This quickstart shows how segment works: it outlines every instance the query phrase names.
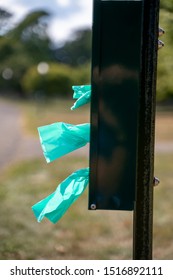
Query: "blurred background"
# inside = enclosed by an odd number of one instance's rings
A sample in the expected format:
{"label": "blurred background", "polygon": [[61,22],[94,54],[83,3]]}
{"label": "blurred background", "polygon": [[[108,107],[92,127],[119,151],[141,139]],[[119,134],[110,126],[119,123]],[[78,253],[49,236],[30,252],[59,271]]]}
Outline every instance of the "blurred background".
{"label": "blurred background", "polygon": [[[73,104],[72,95],[72,85],[90,84],[92,6],[92,0],[54,0],[50,1],[32,0],[0,0],[0,139],[0,259],[132,259],[132,243],[133,217],[131,212],[111,211],[88,211],[87,190],[82,196],[68,211],[58,223],[53,225],[45,219],[42,223],[38,224],[31,210],[31,206],[54,191],[59,183],[75,170],[88,166],[88,147],[83,148],[47,165],[43,157],[36,127],[60,121],[77,124],[89,121],[89,104],[71,113],[70,108]],[[163,39],[165,47],[159,51],[158,62],[157,97],[155,156],[155,176],[159,177],[161,182],[154,192],[154,226],[153,243],[154,259],[173,259],[173,224],[172,220],[173,204],[173,194],[172,190],[173,180],[173,59],[172,45],[173,41],[173,0],[161,0],[160,8],[160,25],[166,32]]]}

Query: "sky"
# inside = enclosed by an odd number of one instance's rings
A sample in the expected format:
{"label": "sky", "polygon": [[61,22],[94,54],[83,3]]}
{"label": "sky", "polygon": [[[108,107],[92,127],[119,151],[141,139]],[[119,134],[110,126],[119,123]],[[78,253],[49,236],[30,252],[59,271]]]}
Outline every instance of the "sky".
{"label": "sky", "polygon": [[50,21],[48,31],[49,34],[54,43],[60,43],[64,41],[69,39],[74,30],[80,29],[86,27],[90,27],[91,29],[92,23],[92,4],[93,0],[0,0],[0,7],[5,9],[13,14],[13,22],[15,23],[21,20],[25,17],[25,15],[34,10],[45,9],[51,13]]}

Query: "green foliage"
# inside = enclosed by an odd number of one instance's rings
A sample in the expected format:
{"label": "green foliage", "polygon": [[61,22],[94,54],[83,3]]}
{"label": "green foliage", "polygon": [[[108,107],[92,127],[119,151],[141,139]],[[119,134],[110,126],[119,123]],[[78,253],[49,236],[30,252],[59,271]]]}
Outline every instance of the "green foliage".
{"label": "green foliage", "polygon": [[1,8],[0,9],[0,35],[3,35],[6,31],[7,29],[8,31],[9,19],[10,17],[11,19],[12,15],[12,14],[5,10]]}
{"label": "green foliage", "polygon": [[72,92],[72,85],[77,84],[82,84],[88,82],[89,74],[89,67],[87,66],[83,68],[75,69],[67,65],[54,63],[50,63],[48,66],[48,71],[44,74],[40,74],[37,66],[33,66],[26,72],[21,81],[22,88],[24,92],[31,96],[36,94],[48,97],[54,96],[62,96],[66,97],[71,96]]}
{"label": "green foliage", "polygon": [[49,68],[46,74],[40,74],[37,70],[37,66],[33,66],[27,71],[22,80],[22,87],[25,92],[30,94],[39,93],[44,95],[53,96],[59,95],[66,94],[70,91],[72,82],[74,78],[73,70],[70,67],[62,65],[53,64],[49,64]]}
{"label": "green foliage", "polygon": [[[1,27],[0,34],[0,87],[1,91],[15,91],[20,92],[24,95],[39,92],[47,96],[62,95],[67,96],[72,85],[85,84],[89,84],[91,72],[90,70],[91,52],[91,37],[92,31],[89,29],[80,30],[75,32],[72,39],[67,41],[61,48],[51,49],[51,41],[47,34],[47,25],[46,20],[48,13],[42,10],[30,13],[16,26],[12,30],[7,32],[10,25],[11,14],[4,10],[0,10],[0,21]],[[160,14],[160,26],[166,30],[163,39],[165,46],[158,54],[158,68],[157,91],[157,100],[160,102],[173,99],[173,85],[172,81],[173,61],[172,57],[173,31],[173,0],[162,0]],[[36,69],[38,64],[43,61],[45,61],[50,65],[49,72],[44,76],[39,75]],[[74,68],[65,67],[63,65],[69,65]]]}
{"label": "green foliage", "polygon": [[[41,10],[29,14],[15,27],[4,36],[0,37],[0,58],[1,62],[0,67],[0,86],[1,90],[14,91],[20,92],[25,96],[37,95],[50,96],[48,97],[60,95],[68,97],[69,91],[71,94],[71,88],[73,84],[81,84],[90,83],[90,67],[89,63],[84,65],[84,61],[90,61],[91,49],[90,43],[91,31],[88,30],[76,31],[74,40],[66,43],[64,47],[69,54],[65,57],[70,57],[71,65],[83,65],[83,66],[72,68],[62,63],[63,59],[60,59],[61,64],[56,64],[55,53],[50,47],[51,42],[46,32],[47,28],[45,17],[48,17],[48,13]],[[39,74],[37,67],[40,62],[48,62],[49,68],[47,73]],[[9,15],[5,13],[5,18]]]}
{"label": "green foliage", "polygon": [[43,60],[51,60],[52,56],[51,50],[49,46],[50,44],[50,40],[47,34],[47,25],[45,21],[42,20],[50,15],[47,12],[43,11],[37,11],[31,13],[27,15],[25,19],[20,23],[14,29],[9,32],[8,36],[14,40],[19,41],[23,48],[23,52],[24,52],[26,56],[30,56],[31,60],[33,64]]}
{"label": "green foliage", "polygon": [[25,73],[31,66],[36,64],[43,60],[47,60],[51,61],[53,56],[50,47],[50,40],[46,32],[46,25],[42,19],[49,14],[43,11],[36,11],[38,12],[33,12],[26,16],[27,17],[11,30],[4,35],[0,37],[0,58],[1,62],[0,67],[0,84],[1,90],[22,92],[20,81]]}
{"label": "green foliage", "polygon": [[8,38],[4,37],[0,37],[0,59],[1,63],[6,60],[9,56],[13,54],[14,50],[14,46],[10,43],[12,43]]}
{"label": "green foliage", "polygon": [[159,51],[158,56],[158,69],[157,90],[157,100],[159,101],[163,101],[173,99],[173,85],[172,81],[173,63],[172,49],[173,39],[172,35],[173,33],[173,13],[170,12],[165,10],[161,10],[160,15],[160,26],[164,28],[166,33],[163,37],[163,41],[165,42],[165,47]]}
{"label": "green foliage", "polygon": [[[28,67],[29,67],[33,64],[32,57],[31,59],[29,55],[26,55],[24,48],[24,46],[19,42],[21,41],[16,41],[8,37],[4,37],[0,38],[0,56],[1,60],[0,69],[0,84],[1,90],[6,90],[21,91],[20,82],[20,80],[23,75]],[[8,71],[11,71],[11,75],[8,75]],[[7,70],[7,75],[5,74],[6,72]]]}
{"label": "green foliage", "polygon": [[73,39],[66,42],[63,47],[59,48],[55,51],[55,55],[57,60],[63,63],[69,64],[75,66],[81,65],[85,64],[89,62],[91,58],[91,33],[92,33],[90,29],[85,29],[83,30],[79,30],[74,33],[73,38]]}
{"label": "green foliage", "polygon": [[[29,38],[35,33],[37,33],[37,29],[41,24],[41,18],[49,16],[49,14],[45,11],[39,10],[41,11],[35,11],[29,14],[25,17],[23,21],[22,21],[13,29],[8,33],[15,38],[21,39],[26,31],[27,32],[28,32],[30,36],[27,36],[29,40]],[[40,34],[38,31],[38,35],[40,38]],[[45,32],[45,37],[47,37],[46,33]]]}

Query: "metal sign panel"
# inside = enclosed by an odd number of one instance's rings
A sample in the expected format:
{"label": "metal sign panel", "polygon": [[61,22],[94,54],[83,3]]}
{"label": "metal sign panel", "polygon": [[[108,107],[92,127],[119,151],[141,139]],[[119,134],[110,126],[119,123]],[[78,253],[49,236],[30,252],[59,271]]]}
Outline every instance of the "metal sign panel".
{"label": "metal sign panel", "polygon": [[137,154],[137,138],[139,109],[140,81],[141,45],[142,11],[142,1],[106,1],[94,0],[93,25],[93,39],[92,62],[92,88],[91,111],[91,128],[90,151],[90,171],[89,194],[89,209],[133,210],[134,206],[136,182]]}

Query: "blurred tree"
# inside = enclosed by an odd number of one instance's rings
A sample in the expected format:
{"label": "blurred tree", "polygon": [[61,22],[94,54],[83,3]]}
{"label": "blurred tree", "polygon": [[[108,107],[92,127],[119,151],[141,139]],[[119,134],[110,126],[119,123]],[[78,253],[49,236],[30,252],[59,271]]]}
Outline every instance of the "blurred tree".
{"label": "blurred tree", "polygon": [[0,58],[1,62],[0,67],[0,85],[2,90],[15,91],[22,93],[22,89],[20,83],[21,78],[27,70],[29,68],[34,64],[37,64],[42,61],[53,61],[53,56],[52,51],[50,47],[50,40],[47,34],[46,29],[47,25],[44,19],[50,15],[44,11],[37,11],[31,13],[27,15],[25,19],[12,29],[2,36],[0,38]]}
{"label": "blurred tree", "polygon": [[83,29],[75,32],[72,40],[67,41],[62,47],[55,50],[55,57],[58,62],[60,62],[71,65],[75,66],[84,64],[90,62],[91,58],[91,30],[89,29]]}
{"label": "blurred tree", "polygon": [[[56,66],[54,63],[54,68],[50,67],[51,70],[48,76],[47,84],[51,85],[51,79],[55,81],[55,73],[59,73],[62,64],[68,64],[74,67],[70,69],[72,77],[73,75],[72,71],[76,73],[74,81],[77,84],[90,82],[91,39],[91,35],[92,31],[89,29],[83,29],[75,32],[72,40],[66,41],[63,46],[53,50],[51,47],[51,41],[47,33],[47,21],[49,14],[45,11],[36,11],[29,14],[17,25],[8,32],[11,22],[12,14],[0,8],[0,23],[1,27],[0,32],[0,90],[11,90],[23,93],[26,88],[28,93],[30,87],[26,86],[23,86],[27,84],[27,75],[32,74],[33,79],[28,79],[28,82],[36,81],[34,76],[39,73],[29,70],[34,66],[37,70],[37,65],[41,62],[45,62],[50,65],[53,62],[58,61],[57,70],[55,70]],[[157,98],[158,101],[173,100],[173,87],[172,78],[173,64],[172,53],[173,35],[173,0],[161,0],[160,21],[160,26],[164,28],[166,32],[163,39],[166,47],[159,51],[158,60]],[[48,90],[48,92],[58,92],[58,90]],[[32,89],[37,91],[37,87],[33,85]],[[66,71],[66,74],[70,73],[62,68],[62,71]]]}
{"label": "blurred tree", "polygon": [[25,19],[14,28],[14,29],[10,31],[8,35],[16,41],[20,41],[23,45],[25,54],[31,55],[31,60],[36,63],[42,60],[52,60],[52,52],[50,46],[51,41],[47,33],[47,23],[45,20],[49,15],[49,13],[45,11],[36,11],[27,15]]}
{"label": "blurred tree", "polygon": [[51,63],[45,67],[47,65],[44,63],[41,64],[37,66],[39,67],[33,66],[26,72],[27,73],[23,76],[22,83],[23,88],[28,95],[29,96],[35,96],[39,95],[41,97],[63,96],[67,96],[71,91],[71,86],[74,82],[75,78],[75,74],[74,72],[69,66],[55,63]]}
{"label": "blurred tree", "polygon": [[9,12],[1,8],[0,9],[0,36],[1,36],[8,30],[9,24],[9,18],[13,17],[11,16],[13,15]]}
{"label": "blurred tree", "polygon": [[57,97],[72,97],[72,85],[86,84],[90,84],[90,65],[88,65],[72,68],[71,66],[62,64],[54,63],[49,63],[49,65],[45,63],[40,63],[37,67],[33,66],[26,72],[21,81],[21,84],[23,89],[29,97],[40,97],[44,98]]}
{"label": "blurred tree", "polygon": [[165,35],[163,36],[163,40],[165,44],[165,47],[159,51],[158,56],[158,69],[157,90],[157,100],[162,102],[163,101],[173,101],[173,85],[172,81],[173,65],[173,59],[172,50],[173,38],[172,33],[173,35],[173,13],[172,11],[171,13],[169,9],[162,9],[160,12],[160,26],[165,29]]}

